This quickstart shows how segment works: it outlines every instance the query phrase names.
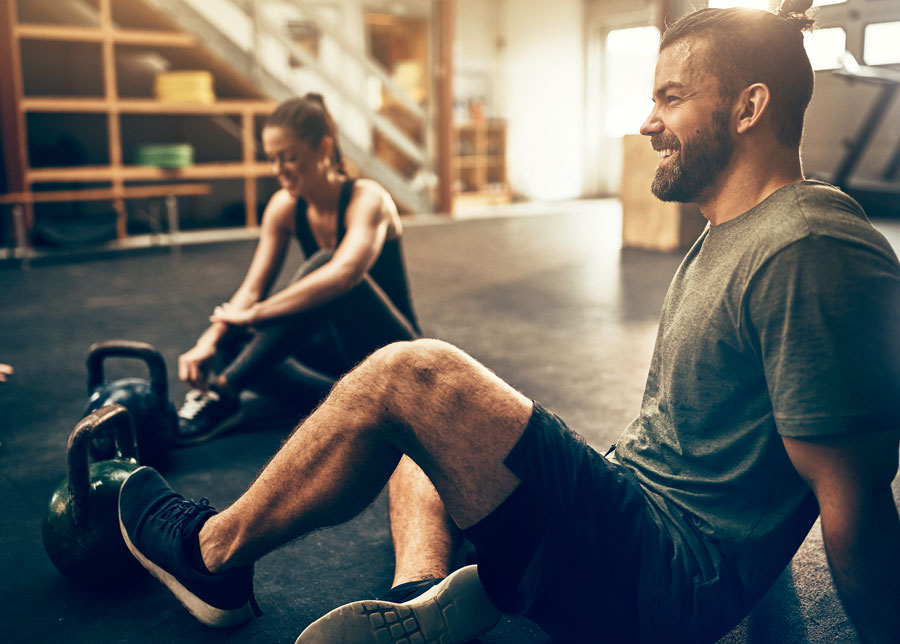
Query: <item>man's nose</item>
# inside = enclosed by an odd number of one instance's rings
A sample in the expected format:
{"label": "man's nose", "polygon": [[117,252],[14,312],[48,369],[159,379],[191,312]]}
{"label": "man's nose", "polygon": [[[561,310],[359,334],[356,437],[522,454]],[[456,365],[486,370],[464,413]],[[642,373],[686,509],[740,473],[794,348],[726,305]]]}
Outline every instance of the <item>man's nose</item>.
{"label": "man's nose", "polygon": [[663,131],[662,123],[657,114],[656,108],[654,107],[641,126],[639,132],[643,135],[652,135]]}

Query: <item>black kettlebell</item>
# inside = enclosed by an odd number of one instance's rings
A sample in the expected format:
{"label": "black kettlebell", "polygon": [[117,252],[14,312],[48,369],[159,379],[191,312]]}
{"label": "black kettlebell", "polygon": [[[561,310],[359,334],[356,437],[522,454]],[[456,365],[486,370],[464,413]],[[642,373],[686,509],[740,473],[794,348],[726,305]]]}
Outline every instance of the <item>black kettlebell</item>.
{"label": "black kettlebell", "polygon": [[[93,587],[111,587],[124,586],[140,577],[144,570],[128,550],[121,534],[118,519],[118,494],[122,483],[138,466],[138,455],[133,422],[126,408],[120,405],[110,405],[94,411],[78,423],[69,436],[67,450],[68,475],[51,496],[42,525],[43,543],[49,558],[59,571],[73,582]],[[94,433],[101,429],[115,429],[116,458],[89,464],[89,444]]]}
{"label": "black kettlebell", "polygon": [[[120,404],[126,407],[134,420],[138,446],[143,463],[160,468],[165,466],[176,435],[177,425],[177,414],[168,397],[167,371],[163,358],[153,346],[147,343],[124,340],[109,340],[93,344],[89,350],[87,360],[87,386],[90,397],[83,416],[108,404]],[[145,362],[149,370],[150,380],[139,378],[123,378],[109,383],[105,381],[103,365],[105,359],[110,357],[136,358]],[[99,432],[92,442],[91,455],[96,461],[111,458],[114,450],[112,437],[106,432]]]}

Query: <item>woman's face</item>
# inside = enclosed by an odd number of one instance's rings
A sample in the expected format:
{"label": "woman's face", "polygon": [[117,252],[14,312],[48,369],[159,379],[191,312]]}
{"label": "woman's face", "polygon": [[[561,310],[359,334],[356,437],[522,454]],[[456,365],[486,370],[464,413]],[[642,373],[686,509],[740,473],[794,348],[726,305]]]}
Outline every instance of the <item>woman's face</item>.
{"label": "woman's face", "polygon": [[262,146],[267,158],[272,165],[273,171],[282,188],[296,197],[305,193],[324,175],[324,163],[321,151],[312,148],[305,142],[299,139],[289,127],[269,126],[262,130]]}

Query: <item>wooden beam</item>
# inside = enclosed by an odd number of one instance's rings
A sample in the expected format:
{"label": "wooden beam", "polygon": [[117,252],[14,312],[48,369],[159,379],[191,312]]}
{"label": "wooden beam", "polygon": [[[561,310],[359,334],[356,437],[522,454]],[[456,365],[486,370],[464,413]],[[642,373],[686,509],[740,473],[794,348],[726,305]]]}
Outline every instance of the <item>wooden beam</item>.
{"label": "wooden beam", "polygon": [[18,24],[15,28],[15,35],[20,38],[38,40],[47,40],[69,42],[91,42],[102,43],[110,34],[115,43],[139,45],[171,47],[191,47],[196,45],[196,39],[188,33],[151,30],[131,29],[117,29],[105,30],[101,28],[43,24],[26,24]]}
{"label": "wooden beam", "polygon": [[[249,109],[242,113],[242,138],[243,160],[246,168],[251,169],[256,163],[256,146],[255,113]],[[244,177],[245,223],[246,227],[255,227],[259,225],[257,209],[258,194],[257,177],[252,176],[251,172],[246,172]]]}
{"label": "wooden beam", "polygon": [[105,165],[95,166],[54,167],[46,168],[28,169],[25,176],[26,183],[68,182],[82,182],[89,183],[101,181],[111,181],[116,177],[126,181],[185,180],[206,180],[243,178],[248,172],[257,177],[271,176],[270,164],[258,162],[248,166],[242,162],[225,162],[223,163],[201,163],[178,169],[165,169],[152,166],[124,165],[118,170]]}
{"label": "wooden beam", "polygon": [[102,70],[104,81],[104,92],[109,108],[107,116],[108,153],[112,172],[112,188],[116,195],[113,200],[113,207],[117,214],[116,223],[117,238],[122,239],[127,236],[127,211],[124,200],[120,195],[123,185],[121,174],[122,161],[121,136],[121,126],[119,114],[116,104],[118,97],[115,61],[115,43],[113,39],[113,25],[111,0],[99,0],[100,28],[103,36],[102,45]]}
{"label": "wooden beam", "polygon": [[140,186],[126,186],[118,189],[110,188],[98,188],[79,190],[51,191],[33,192],[34,191],[18,192],[0,195],[0,204],[9,204],[20,203],[25,204],[55,202],[101,201],[119,198],[124,199],[140,199],[170,196],[196,196],[212,194],[212,184],[204,183],[191,183],[189,184],[164,184]]}
{"label": "wooden beam", "polygon": [[27,166],[27,151],[25,139],[26,135],[24,116],[16,106],[22,99],[22,84],[19,42],[13,35],[17,18],[16,11],[16,0],[0,0],[0,138],[2,138],[2,152],[8,192],[25,190],[25,170]]}
{"label": "wooden beam", "polygon": [[112,34],[115,42],[119,44],[126,44],[169,47],[192,47],[197,45],[196,39],[191,34],[183,32],[170,32],[132,29],[115,29]]}
{"label": "wooden beam", "polygon": [[21,103],[21,110],[28,112],[63,112],[104,113],[113,108],[122,113],[147,114],[187,114],[196,115],[219,114],[240,114],[246,111],[250,111],[256,114],[267,114],[273,110],[277,103],[270,101],[220,100],[213,104],[164,102],[156,99],[129,99],[88,98],[64,96],[25,97]]}
{"label": "wooden beam", "polygon": [[104,37],[103,31],[95,27],[64,26],[36,24],[18,24],[15,29],[15,35],[20,38],[28,39],[79,42],[92,42],[99,43],[103,41]]}
{"label": "wooden beam", "polygon": [[438,190],[438,207],[441,212],[451,213],[453,208],[453,178],[452,167],[453,145],[453,48],[455,20],[455,0],[435,0],[438,9],[433,13],[437,22],[438,56],[436,68],[436,96],[437,116],[436,139]]}

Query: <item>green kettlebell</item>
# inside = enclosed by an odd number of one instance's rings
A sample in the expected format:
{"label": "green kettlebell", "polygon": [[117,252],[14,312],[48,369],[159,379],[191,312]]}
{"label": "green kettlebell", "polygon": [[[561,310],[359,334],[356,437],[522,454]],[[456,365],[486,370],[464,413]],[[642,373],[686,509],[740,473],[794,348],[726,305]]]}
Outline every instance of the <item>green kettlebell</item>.
{"label": "green kettlebell", "polygon": [[[89,414],[76,425],[68,439],[67,455],[68,475],[51,496],[42,526],[43,543],[50,560],[62,574],[75,583],[93,587],[108,587],[123,586],[137,579],[145,571],[127,549],[121,534],[118,521],[118,494],[122,483],[139,465],[133,420],[125,407],[117,404],[103,407]],[[88,464],[92,433],[107,425],[115,429],[116,451],[115,458]]]}

